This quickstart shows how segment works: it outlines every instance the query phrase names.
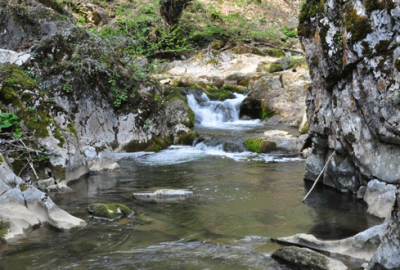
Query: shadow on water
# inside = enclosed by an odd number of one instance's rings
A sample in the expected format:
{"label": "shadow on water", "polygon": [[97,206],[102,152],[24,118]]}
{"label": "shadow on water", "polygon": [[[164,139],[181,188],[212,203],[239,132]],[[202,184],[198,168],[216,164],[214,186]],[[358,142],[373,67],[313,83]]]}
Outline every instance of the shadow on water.
{"label": "shadow on water", "polygon": [[[317,184],[317,185],[306,201],[305,204],[313,208],[315,212],[314,221],[314,226],[307,232],[321,239],[343,239],[354,235],[365,229],[366,227],[370,227],[380,223],[382,221],[378,218],[370,215],[362,214],[367,212],[368,207],[364,201],[356,199],[354,195],[347,193],[341,193],[335,189],[324,186],[321,184]],[[304,186],[308,193],[313,183],[314,182],[305,181]]]}

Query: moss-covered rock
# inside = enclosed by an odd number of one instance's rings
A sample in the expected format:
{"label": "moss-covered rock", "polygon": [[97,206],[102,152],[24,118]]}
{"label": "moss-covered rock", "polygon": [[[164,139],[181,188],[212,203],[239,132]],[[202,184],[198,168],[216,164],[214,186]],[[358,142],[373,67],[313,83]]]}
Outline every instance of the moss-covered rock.
{"label": "moss-covered rock", "polygon": [[244,143],[247,149],[247,150],[258,153],[266,153],[271,152],[271,151],[276,149],[277,146],[275,142],[273,142],[266,140],[263,138],[248,138]]}
{"label": "moss-covered rock", "polygon": [[95,203],[88,206],[88,210],[93,216],[102,218],[111,219],[111,220],[117,218],[124,216],[129,217],[133,215],[134,213],[131,209],[123,204],[117,203],[112,203],[108,204],[102,203]]}
{"label": "moss-covered rock", "polygon": [[193,131],[186,133],[180,136],[179,139],[179,144],[188,145],[192,145],[195,140],[198,136],[198,133]]}

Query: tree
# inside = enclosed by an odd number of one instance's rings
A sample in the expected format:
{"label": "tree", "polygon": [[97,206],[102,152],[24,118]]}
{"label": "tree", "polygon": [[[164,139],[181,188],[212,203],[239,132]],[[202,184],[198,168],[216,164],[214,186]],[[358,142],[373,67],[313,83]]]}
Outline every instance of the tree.
{"label": "tree", "polygon": [[179,22],[179,20],[182,15],[185,8],[189,5],[192,0],[160,0],[160,7],[161,5],[160,11],[161,15],[164,19],[166,23],[169,27],[175,25]]}

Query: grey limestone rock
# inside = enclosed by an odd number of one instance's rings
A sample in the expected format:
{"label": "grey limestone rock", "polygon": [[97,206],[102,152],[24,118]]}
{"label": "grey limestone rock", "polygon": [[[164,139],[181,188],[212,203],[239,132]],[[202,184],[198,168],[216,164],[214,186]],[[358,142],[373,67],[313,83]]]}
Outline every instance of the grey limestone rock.
{"label": "grey limestone rock", "polygon": [[396,200],[396,186],[379,181],[375,179],[369,182],[368,183],[364,197],[364,201],[368,204],[368,212],[379,217],[383,218],[390,217],[394,204]]}

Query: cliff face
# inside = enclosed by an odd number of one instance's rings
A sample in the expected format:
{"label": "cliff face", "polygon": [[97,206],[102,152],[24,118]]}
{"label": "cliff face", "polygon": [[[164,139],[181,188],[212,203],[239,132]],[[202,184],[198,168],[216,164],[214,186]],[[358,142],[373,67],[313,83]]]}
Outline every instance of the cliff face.
{"label": "cliff face", "polygon": [[372,178],[389,183],[398,183],[400,176],[400,170],[398,166],[400,159],[400,93],[399,88],[400,78],[398,74],[400,67],[399,29],[400,25],[400,5],[391,1],[377,1],[373,0],[344,2],[334,0],[324,1],[313,0],[306,3],[301,12],[299,30],[302,45],[306,53],[312,79],[306,102],[308,118],[313,145],[312,153],[307,160],[306,179],[314,180],[332,152],[337,150],[324,175],[324,184],[334,187],[340,190],[354,192]]}
{"label": "cliff face", "polygon": [[[306,100],[310,134],[313,144],[312,151],[307,160],[306,179],[315,180],[330,155],[335,152],[323,176],[323,183],[343,191],[357,192],[361,186],[366,186],[369,181],[373,179],[397,185],[400,179],[400,170],[398,165],[400,160],[400,78],[399,74],[400,66],[400,5],[392,0],[385,1],[369,0],[363,1],[311,0],[303,6],[300,16],[299,33],[302,45],[306,53],[312,80]],[[386,234],[381,240],[381,244],[370,263],[368,269],[398,269],[399,265],[398,251],[399,242],[397,233],[399,228],[398,201],[394,206],[389,224],[386,229]]]}

